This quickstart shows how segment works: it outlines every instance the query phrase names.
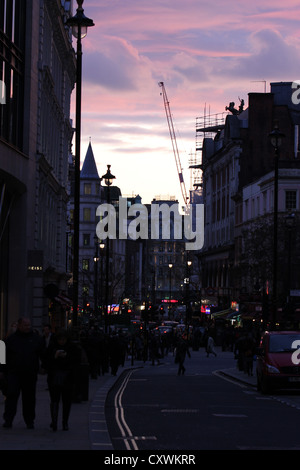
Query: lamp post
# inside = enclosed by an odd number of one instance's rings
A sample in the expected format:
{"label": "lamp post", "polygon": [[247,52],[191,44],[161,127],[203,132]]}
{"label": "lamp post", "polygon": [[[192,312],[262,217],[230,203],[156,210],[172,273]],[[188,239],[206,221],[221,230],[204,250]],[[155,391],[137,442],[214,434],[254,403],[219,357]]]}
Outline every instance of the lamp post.
{"label": "lamp post", "polygon": [[275,327],[277,316],[277,278],[278,240],[278,180],[278,172],[279,152],[279,148],[285,135],[279,131],[278,123],[277,119],[274,124],[274,129],[269,135],[271,143],[275,150],[274,175],[274,209],[273,232],[273,317],[274,327]]}
{"label": "lamp post", "polygon": [[100,293],[100,304],[101,314],[102,316],[103,304],[103,256],[105,245],[102,241],[99,246],[100,248],[100,271],[101,269],[100,276],[100,282],[101,286]]}
{"label": "lamp post", "polygon": [[94,314],[97,315],[98,311],[98,264],[99,260],[98,251],[99,246],[98,241],[98,237],[95,235],[94,239],[95,243],[95,247],[94,266]]}
{"label": "lamp post", "polygon": [[[106,244],[106,275],[105,298],[105,333],[109,332],[108,331],[108,310],[109,304],[108,306],[109,288],[109,266],[110,248],[110,244],[109,235],[108,233]],[[111,174],[110,169],[111,165],[107,165],[107,170],[106,174],[102,176],[102,180],[103,178],[107,187],[107,204],[110,204],[110,187],[112,184],[114,178],[115,180],[115,176]]]}
{"label": "lamp post", "polygon": [[72,322],[74,327],[77,327],[78,311],[78,290],[79,260],[79,224],[80,202],[80,151],[81,129],[81,99],[82,77],[82,47],[81,40],[86,36],[88,27],[94,26],[94,22],[85,16],[82,6],[84,0],[77,0],[78,8],[75,16],[68,18],[66,22],[66,25],[72,28],[72,34],[77,40],[76,67],[76,130],[75,153],[74,198],[74,231],[73,262],[73,315]]}
{"label": "lamp post", "polygon": [[289,213],[285,218],[285,224],[288,230],[288,263],[287,284],[287,302],[288,310],[289,310],[290,304],[290,300],[291,280],[291,245],[292,247],[291,240],[292,230],[294,229],[295,225],[295,214],[293,213]]}
{"label": "lamp post", "polygon": [[172,279],[171,276],[173,264],[171,262],[169,265],[169,313],[168,311],[169,315],[169,318],[170,320],[171,305],[172,286],[171,283]]}
{"label": "lamp post", "polygon": [[189,317],[189,311],[190,313],[189,304],[189,297],[190,279],[190,270],[192,263],[192,261],[188,260],[186,266],[186,271],[187,269],[186,276],[186,328],[188,333],[188,327],[190,318]]}

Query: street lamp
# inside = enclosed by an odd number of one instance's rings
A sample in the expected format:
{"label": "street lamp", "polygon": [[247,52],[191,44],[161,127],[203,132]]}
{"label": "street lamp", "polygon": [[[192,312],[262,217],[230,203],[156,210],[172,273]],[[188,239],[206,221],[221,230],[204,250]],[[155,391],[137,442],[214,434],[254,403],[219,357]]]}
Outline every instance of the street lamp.
{"label": "street lamp", "polygon": [[[109,332],[108,331],[108,310],[109,304],[108,306],[109,288],[109,262],[110,250],[110,246],[109,233],[107,237],[106,248],[106,277],[105,300],[105,333]],[[104,180],[107,187],[107,204],[111,203],[110,202],[110,187],[115,177],[116,176],[112,175],[110,169],[111,165],[107,165],[107,170],[106,174],[102,176],[102,180]]]}
{"label": "street lamp", "polygon": [[100,275],[100,282],[101,286],[100,295],[100,304],[101,314],[102,316],[103,306],[103,256],[105,245],[102,241],[99,245],[100,249],[100,263],[101,261],[100,270],[101,270]]}
{"label": "street lamp", "polygon": [[77,40],[76,69],[76,130],[75,153],[74,196],[74,223],[73,272],[73,326],[77,327],[78,309],[78,286],[79,264],[79,224],[80,202],[80,151],[81,129],[81,99],[82,77],[82,47],[81,40],[86,36],[88,27],[94,26],[93,20],[90,19],[85,16],[82,6],[84,0],[77,0],[78,7],[76,15],[67,19],[66,25],[72,28],[72,34]]}
{"label": "street lamp", "polygon": [[94,269],[94,314],[97,315],[98,311],[98,265],[99,259],[98,252],[99,246],[98,242],[98,238],[95,234],[94,238],[95,244]]}
{"label": "street lamp", "polygon": [[186,327],[188,330],[189,318],[189,296],[190,278],[190,268],[192,264],[192,261],[188,260],[186,264],[186,277],[184,281],[184,282],[186,286],[186,296],[185,300],[186,308],[186,316],[185,321]]}
{"label": "street lamp", "polygon": [[171,278],[171,274],[173,265],[171,262],[169,265],[169,318],[170,320],[171,304],[171,283],[172,279]]}
{"label": "street lamp", "polygon": [[279,148],[282,144],[282,141],[285,136],[279,130],[277,119],[274,124],[274,129],[269,135],[271,143],[275,150],[274,178],[274,211],[273,234],[273,318],[274,326],[275,328],[277,313],[277,264],[278,238],[277,234],[278,228],[278,170],[279,152]]}
{"label": "street lamp", "polygon": [[291,239],[292,231],[295,226],[295,214],[293,213],[289,213],[285,218],[285,224],[288,230],[288,263],[287,284],[287,301],[288,309],[289,311],[290,303],[290,299],[291,279],[291,248],[292,244],[291,243]]}

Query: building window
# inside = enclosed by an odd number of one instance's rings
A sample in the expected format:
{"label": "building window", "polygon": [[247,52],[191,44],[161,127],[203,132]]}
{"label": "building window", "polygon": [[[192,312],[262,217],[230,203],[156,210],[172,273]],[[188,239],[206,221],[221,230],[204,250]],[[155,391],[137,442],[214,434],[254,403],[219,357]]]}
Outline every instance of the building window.
{"label": "building window", "polygon": [[249,200],[245,200],[245,220],[248,220],[249,216],[248,212],[249,208]]}
{"label": "building window", "polygon": [[267,210],[267,194],[265,190],[263,193],[263,214],[265,214]]}
{"label": "building window", "polygon": [[294,191],[286,191],[285,196],[285,207],[287,210],[296,209],[296,190],[292,190]]}
{"label": "building window", "polygon": [[83,271],[89,271],[89,259],[83,259],[82,262],[82,267]]}
{"label": "building window", "polygon": [[91,209],[89,208],[84,208],[83,211],[83,218],[85,222],[87,222],[91,221]]}
{"label": "building window", "polygon": [[90,246],[90,234],[83,234],[83,245],[86,246]]}
{"label": "building window", "polygon": [[26,2],[19,0],[0,0],[0,48],[1,52],[0,63],[0,80],[3,82],[5,95],[1,96],[0,107],[0,136],[5,140],[22,150],[23,140],[23,125],[24,77],[24,69],[25,19],[25,6]]}
{"label": "building window", "polygon": [[86,195],[90,195],[91,193],[91,183],[85,183],[84,186],[84,194]]}

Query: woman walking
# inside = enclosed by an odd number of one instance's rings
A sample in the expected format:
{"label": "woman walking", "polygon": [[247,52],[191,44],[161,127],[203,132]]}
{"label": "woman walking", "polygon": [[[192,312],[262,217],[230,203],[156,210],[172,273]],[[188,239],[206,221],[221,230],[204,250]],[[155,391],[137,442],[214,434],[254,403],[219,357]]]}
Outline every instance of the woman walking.
{"label": "woman walking", "polygon": [[210,353],[214,355],[216,357],[217,355],[215,349],[215,343],[213,337],[209,335],[207,342],[206,353],[208,358]]}
{"label": "woman walking", "polygon": [[48,374],[48,382],[50,398],[51,426],[54,432],[57,430],[57,424],[60,400],[62,402],[62,420],[63,430],[68,430],[68,421],[71,407],[74,381],[76,371],[80,363],[80,351],[75,344],[70,341],[66,330],[60,330],[55,336],[53,343],[48,348],[46,353],[45,364]]}

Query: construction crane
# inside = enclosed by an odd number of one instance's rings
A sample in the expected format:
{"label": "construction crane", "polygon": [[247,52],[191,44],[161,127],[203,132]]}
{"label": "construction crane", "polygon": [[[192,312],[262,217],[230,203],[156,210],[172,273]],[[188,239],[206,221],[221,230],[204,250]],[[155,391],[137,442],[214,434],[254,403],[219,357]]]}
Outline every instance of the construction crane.
{"label": "construction crane", "polygon": [[164,82],[159,82],[159,85],[162,89],[162,93],[166,115],[170,133],[173,150],[175,158],[177,171],[179,178],[180,185],[183,198],[185,205],[187,206],[189,200],[186,189],[181,165],[179,153],[177,145],[176,135],[174,129],[172,117],[170,107],[165,88]]}

